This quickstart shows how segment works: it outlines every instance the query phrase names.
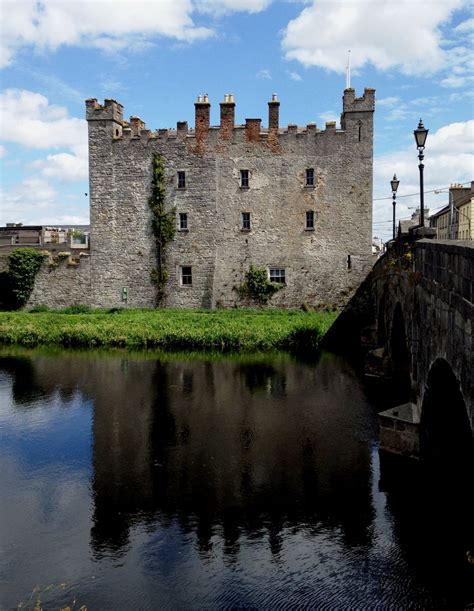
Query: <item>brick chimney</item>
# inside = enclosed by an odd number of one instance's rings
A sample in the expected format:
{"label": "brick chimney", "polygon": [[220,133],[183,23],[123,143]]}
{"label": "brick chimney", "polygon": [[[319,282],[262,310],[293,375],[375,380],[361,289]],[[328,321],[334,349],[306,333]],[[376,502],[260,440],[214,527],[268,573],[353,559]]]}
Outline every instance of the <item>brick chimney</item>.
{"label": "brick chimney", "polygon": [[272,97],[272,101],[268,102],[269,112],[269,118],[268,122],[269,132],[273,132],[278,133],[279,125],[279,109],[280,103],[277,98],[277,94],[273,92]]}
{"label": "brick chimney", "polygon": [[224,101],[220,103],[220,137],[225,140],[227,140],[231,138],[235,120],[235,107],[234,98],[233,94],[224,94]]}
{"label": "brick chimney", "polygon": [[210,125],[210,105],[207,93],[203,96],[199,95],[195,104],[195,135],[198,143],[207,139]]}
{"label": "brick chimney", "polygon": [[245,130],[246,140],[249,142],[258,142],[260,138],[261,119],[252,119],[246,118]]}

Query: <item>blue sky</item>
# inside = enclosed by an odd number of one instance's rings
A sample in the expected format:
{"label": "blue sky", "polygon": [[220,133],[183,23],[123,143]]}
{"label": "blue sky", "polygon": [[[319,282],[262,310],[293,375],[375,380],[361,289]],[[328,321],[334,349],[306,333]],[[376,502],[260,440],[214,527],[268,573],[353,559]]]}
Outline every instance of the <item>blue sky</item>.
{"label": "blue sky", "polygon": [[[398,211],[400,217],[409,217],[418,202],[418,160],[412,132],[421,116],[430,130],[425,153],[425,190],[446,189],[450,183],[465,183],[474,178],[473,149],[474,129],[473,8],[468,0],[308,0],[150,0],[146,1],[0,0],[0,67],[1,89],[0,115],[1,199],[0,222],[47,223],[88,223],[87,142],[83,99],[113,97],[124,105],[125,116],[139,115],[151,129],[175,126],[177,119],[194,123],[194,102],[198,94],[208,93],[212,104],[211,123],[218,124],[219,103],[227,92],[235,93],[237,123],[243,123],[246,117],[261,117],[266,126],[267,102],[276,91],[281,102],[280,124],[316,122],[323,129],[326,120],[339,119],[348,49],[351,49],[352,85],[361,96],[365,86],[377,89],[374,173],[374,234],[387,239],[391,232],[390,179],[395,171],[400,179]],[[426,199],[433,210],[447,203],[447,194],[427,194]]]}

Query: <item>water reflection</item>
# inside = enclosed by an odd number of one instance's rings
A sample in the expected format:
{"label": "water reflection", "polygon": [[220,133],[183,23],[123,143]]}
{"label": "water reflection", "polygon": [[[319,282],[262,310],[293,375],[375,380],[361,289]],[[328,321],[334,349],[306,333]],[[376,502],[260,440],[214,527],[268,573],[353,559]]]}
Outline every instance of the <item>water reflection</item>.
{"label": "water reflection", "polygon": [[[271,550],[278,554],[281,527],[304,524],[306,528],[339,528],[349,544],[369,544],[372,512],[369,493],[370,471],[369,449],[365,440],[370,424],[361,412],[362,400],[353,389],[353,379],[341,372],[326,389],[319,379],[335,364],[329,357],[317,370],[308,367],[302,371],[292,363],[260,364],[255,367],[230,363],[162,363],[128,363],[127,371],[105,396],[96,394],[93,431],[94,445],[94,523],[92,538],[95,551],[119,550],[127,544],[127,534],[136,520],[153,521],[157,516],[169,522],[176,517],[183,531],[196,529],[201,554],[209,553],[217,526],[222,528],[226,554],[236,554],[241,532],[259,537],[271,532]],[[336,406],[330,395],[339,396],[351,385],[351,403]]]}
{"label": "water reflection", "polygon": [[[323,354],[317,363],[299,363],[284,355],[263,358],[191,359],[178,356],[62,352],[59,356],[21,351],[16,356],[0,352],[0,481],[6,501],[0,512],[0,533],[7,553],[0,560],[0,606],[15,607],[32,585],[74,580],[83,604],[102,609],[226,607],[270,608],[296,606],[327,608],[455,608],[474,599],[472,574],[466,564],[457,563],[472,502],[456,494],[456,487],[437,486],[414,473],[378,471],[375,413],[350,365],[334,355]],[[62,595],[51,594],[49,609],[72,604],[72,589]],[[36,550],[43,550],[39,563]]]}

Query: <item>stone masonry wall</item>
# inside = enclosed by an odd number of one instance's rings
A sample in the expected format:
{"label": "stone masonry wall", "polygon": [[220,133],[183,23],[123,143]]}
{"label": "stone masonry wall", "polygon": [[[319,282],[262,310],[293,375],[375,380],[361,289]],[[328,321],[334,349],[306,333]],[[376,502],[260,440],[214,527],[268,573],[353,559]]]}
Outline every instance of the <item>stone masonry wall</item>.
{"label": "stone masonry wall", "polygon": [[[209,105],[206,101],[195,104],[199,137],[180,121],[178,130],[150,132],[138,118],[132,118],[130,123],[123,121],[121,105],[108,99],[102,107],[96,100],[88,100],[90,185],[91,203],[91,305],[103,307],[151,307],[155,305],[155,289],[150,280],[150,273],[157,263],[148,202],[150,191],[153,152],[158,152],[164,160],[167,207],[188,215],[188,230],[177,232],[176,239],[170,244],[167,259],[169,275],[166,305],[170,307],[200,307],[231,306],[239,301],[234,287],[242,282],[250,265],[285,268],[287,284],[272,298],[271,305],[283,307],[298,307],[302,304],[342,306],[365,277],[371,265],[372,179],[374,91],[366,90],[362,98],[355,98],[355,91],[345,90],[340,131],[331,123],[322,131],[311,125],[304,129],[293,126],[275,131],[273,112],[271,138],[257,120],[248,121],[246,126],[232,126],[233,118],[225,105],[224,129],[209,127]],[[192,286],[181,285],[181,266],[192,266]],[[305,229],[306,213],[310,209],[315,211],[315,231]],[[241,229],[241,212],[251,212],[251,231]],[[315,187],[305,187],[305,170],[314,167]],[[249,170],[249,189],[240,187],[240,170]],[[186,189],[178,189],[177,171],[185,171]],[[122,299],[124,287],[128,297],[126,304]]]}
{"label": "stone masonry wall", "polygon": [[71,265],[66,258],[58,262],[56,266],[51,266],[46,260],[36,276],[35,285],[26,307],[30,308],[36,305],[45,305],[51,308],[56,309],[76,304],[91,305],[91,263],[90,256],[79,256],[77,264]]}

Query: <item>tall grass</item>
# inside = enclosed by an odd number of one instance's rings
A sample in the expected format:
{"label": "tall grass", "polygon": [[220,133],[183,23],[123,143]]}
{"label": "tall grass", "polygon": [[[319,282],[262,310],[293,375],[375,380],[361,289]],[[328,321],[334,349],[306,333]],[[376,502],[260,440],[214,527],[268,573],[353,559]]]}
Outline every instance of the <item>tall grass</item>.
{"label": "tall grass", "polygon": [[275,349],[298,350],[315,349],[336,317],[334,312],[307,312],[299,311],[234,309],[205,311],[187,310],[136,310],[104,311],[97,310],[86,313],[48,312],[0,312],[0,343],[29,346],[44,345],[57,345],[69,347],[94,347],[99,346],[141,348],[153,347],[177,350],[264,351]]}

